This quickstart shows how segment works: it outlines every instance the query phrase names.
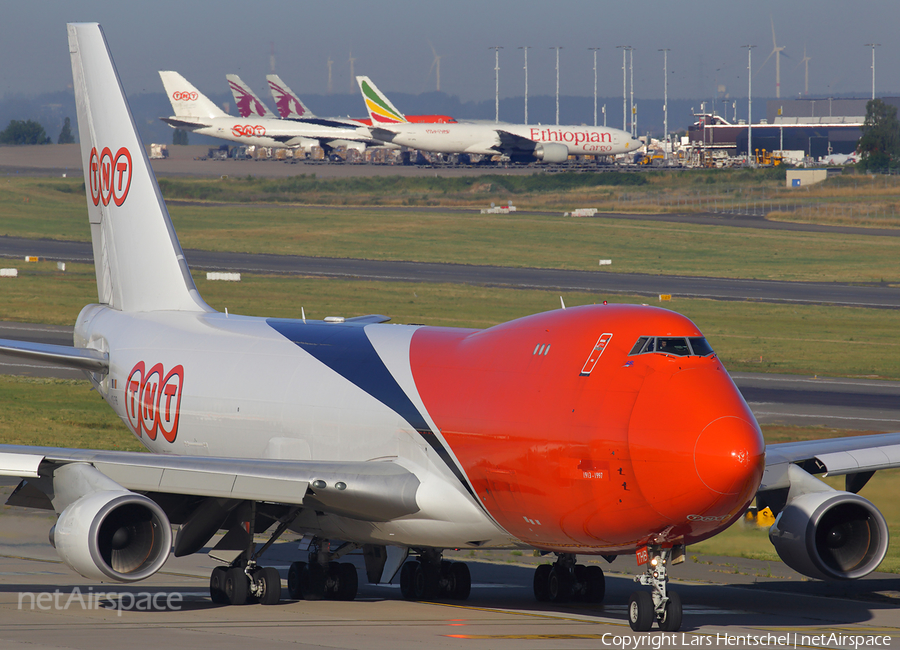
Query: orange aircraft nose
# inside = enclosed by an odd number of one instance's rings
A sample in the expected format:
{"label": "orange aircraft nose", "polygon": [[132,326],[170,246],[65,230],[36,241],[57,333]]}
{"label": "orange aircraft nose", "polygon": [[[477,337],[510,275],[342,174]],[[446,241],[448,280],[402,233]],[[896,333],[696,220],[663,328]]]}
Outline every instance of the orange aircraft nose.
{"label": "orange aircraft nose", "polygon": [[629,447],[636,483],[647,505],[658,518],[660,530],[670,526],[676,535],[693,538],[707,536],[741,514],[755,494],[764,469],[764,443],[755,419],[731,379],[718,363],[685,368],[680,360],[662,360],[661,368],[648,376],[642,388],[629,425]]}

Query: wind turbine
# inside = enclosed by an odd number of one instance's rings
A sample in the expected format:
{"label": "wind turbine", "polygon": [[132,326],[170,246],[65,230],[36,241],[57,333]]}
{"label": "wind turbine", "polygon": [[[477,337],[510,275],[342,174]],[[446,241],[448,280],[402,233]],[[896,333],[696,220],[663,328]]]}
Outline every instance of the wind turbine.
{"label": "wind turbine", "polygon": [[431,48],[434,56],[433,62],[428,74],[430,76],[432,70],[435,70],[436,74],[436,91],[440,93],[440,61],[442,57],[436,53],[436,51],[432,44],[429,42]]}
{"label": "wind turbine", "polygon": [[781,52],[786,48],[783,46],[781,47],[777,46],[774,27],[774,21],[770,14],[770,19],[772,27],[773,45],[773,49],[767,58],[760,67],[760,71],[764,67],[767,61],[771,58],[773,54],[775,55],[776,77],[776,98],[780,98],[780,60]]}
{"label": "wind turbine", "polygon": [[805,79],[804,96],[808,95],[808,63],[811,59],[811,57],[808,57],[806,53],[806,45],[804,45],[804,55],[797,67],[801,65],[805,65]]}
{"label": "wind turbine", "polygon": [[350,81],[350,90],[352,94],[356,87],[356,82],[354,72],[354,65],[355,59],[352,55],[352,50],[349,54]]}

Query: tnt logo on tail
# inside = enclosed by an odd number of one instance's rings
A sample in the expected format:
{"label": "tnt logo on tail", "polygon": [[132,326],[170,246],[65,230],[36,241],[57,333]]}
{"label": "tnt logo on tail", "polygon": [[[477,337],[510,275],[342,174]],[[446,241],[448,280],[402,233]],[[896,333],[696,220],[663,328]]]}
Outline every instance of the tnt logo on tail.
{"label": "tnt logo on tail", "polygon": [[99,154],[95,146],[91,151],[88,168],[89,174],[91,200],[96,207],[101,203],[106,207],[112,200],[116,206],[122,206],[126,199],[130,188],[133,167],[131,154],[127,148],[122,147],[113,155],[110,148],[106,147]]}
{"label": "tnt logo on tail", "polygon": [[183,367],[179,364],[166,373],[162,364],[157,363],[147,371],[144,361],[140,361],[134,366],[125,385],[125,410],[130,424],[136,435],[141,436],[145,434],[151,441],[155,441],[159,432],[170,443],[175,441],[178,429],[184,373]]}

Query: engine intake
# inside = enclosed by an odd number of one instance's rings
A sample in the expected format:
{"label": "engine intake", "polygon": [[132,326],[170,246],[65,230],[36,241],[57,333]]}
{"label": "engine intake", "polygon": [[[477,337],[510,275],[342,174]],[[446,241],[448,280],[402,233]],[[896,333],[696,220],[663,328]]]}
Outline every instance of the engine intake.
{"label": "engine intake", "polygon": [[806,576],[823,579],[857,579],[874,571],[884,558],[888,547],[889,533],[885,518],[871,502],[853,493],[829,491],[804,494],[793,499],[778,516],[769,531],[769,537],[778,554],[787,565]]}
{"label": "engine intake", "polygon": [[86,578],[102,581],[133,582],[147,578],[159,570],[166,561],[172,545],[171,526],[163,510],[152,500],[142,495],[124,490],[94,492],[78,499],[65,508],[50,533],[50,539],[62,560],[71,568]]}
{"label": "engine intake", "polygon": [[565,144],[551,143],[538,143],[535,147],[533,154],[535,158],[547,163],[560,163],[568,161],[569,153],[568,148]]}

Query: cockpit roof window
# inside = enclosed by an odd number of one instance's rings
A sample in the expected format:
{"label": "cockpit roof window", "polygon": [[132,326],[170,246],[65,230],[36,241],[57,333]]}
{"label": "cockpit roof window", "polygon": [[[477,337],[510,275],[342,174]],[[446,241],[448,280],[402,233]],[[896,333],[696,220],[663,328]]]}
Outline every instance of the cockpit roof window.
{"label": "cockpit roof window", "polygon": [[704,337],[674,337],[668,336],[664,337],[640,336],[630,352],[630,356],[652,353],[658,353],[679,356],[707,356],[715,354]]}

